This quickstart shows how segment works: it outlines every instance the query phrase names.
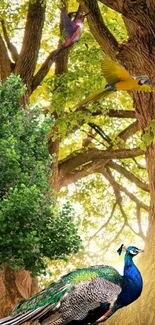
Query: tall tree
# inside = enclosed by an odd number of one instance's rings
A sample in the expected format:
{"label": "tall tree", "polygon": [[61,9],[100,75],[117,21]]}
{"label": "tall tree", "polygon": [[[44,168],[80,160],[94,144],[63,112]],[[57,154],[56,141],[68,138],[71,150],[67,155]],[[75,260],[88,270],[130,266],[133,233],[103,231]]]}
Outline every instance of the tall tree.
{"label": "tall tree", "polygon": [[[90,26],[92,32],[104,50],[111,58],[116,59],[123,65],[127,66],[131,75],[137,75],[141,70],[141,73],[150,77],[152,84],[155,84],[154,68],[155,64],[154,55],[154,44],[151,42],[154,37],[153,17],[155,10],[155,6],[154,2],[144,1],[132,1],[128,0],[124,1],[120,0],[114,2],[109,0],[102,0],[101,2],[122,14],[123,19],[128,33],[129,39],[126,43],[120,45],[107,29],[104,23],[98,6],[97,1],[80,1],[87,10],[92,10],[92,13],[88,19]],[[153,276],[155,263],[153,250],[154,244],[155,212],[155,189],[154,185],[155,169],[155,162],[154,158],[155,150],[155,145],[153,141],[154,135],[153,129],[155,114],[155,96],[152,94],[141,94],[132,92],[131,95],[133,98],[136,116],[143,133],[148,135],[153,140],[146,144],[146,157],[147,169],[149,177],[149,186],[151,198],[149,217],[149,227],[146,240],[145,253],[142,259],[142,264],[144,283],[144,292],[141,298],[135,305],[130,307],[130,314],[126,310],[122,315],[121,319],[118,318],[118,324],[153,324],[155,319],[155,313],[151,306],[152,296],[152,286],[154,282]],[[116,323],[116,316],[112,323]]]}
{"label": "tall tree", "polygon": [[[87,95],[103,85],[102,76],[98,72],[100,68],[100,49],[107,55],[126,67],[132,75],[144,74],[149,76],[152,84],[154,85],[154,42],[154,18],[155,6],[154,1],[108,0],[80,0],[72,5],[68,0],[72,12],[77,10],[80,3],[80,10],[91,13],[88,18],[90,33],[87,32],[80,44],[74,46],[74,51],[70,51],[70,59],[67,72],[66,62],[67,51],[56,61],[56,76],[47,80],[47,84],[52,92],[52,104],[50,108],[56,118],[55,132],[51,134],[50,152],[57,151],[57,158],[55,166],[55,183],[57,189],[72,183],[94,173],[100,173],[111,185],[115,193],[116,201],[120,208],[125,225],[130,224],[123,213],[121,197],[123,193],[136,203],[137,211],[137,219],[139,223],[139,234],[143,237],[139,215],[139,211],[143,209],[148,210],[148,206],[138,198],[116,178],[116,172],[146,192],[150,191],[151,201],[149,212],[149,227],[146,240],[144,258],[147,263],[142,260],[144,283],[144,294],[135,305],[135,312],[128,313],[130,320],[125,316],[126,323],[137,324],[151,323],[155,316],[154,310],[151,314],[147,311],[151,310],[151,299],[154,268],[154,257],[152,250],[154,243],[155,211],[154,202],[155,193],[154,182],[155,173],[154,150],[154,94],[130,92],[135,110],[131,110],[126,102],[130,98],[125,96],[121,103],[118,99],[104,101],[100,104],[93,104],[90,108],[73,108],[84,94]],[[29,1],[22,48],[19,54],[9,37],[10,27],[8,32],[4,19],[2,19],[2,35],[0,39],[0,61],[1,77],[4,82],[10,73],[14,72],[22,77],[23,82],[27,84],[27,92],[24,99],[27,103],[28,98],[41,83],[49,71],[52,64],[55,48],[49,49],[49,53],[42,64],[36,67],[42,32],[44,23],[50,23],[49,17],[45,21],[45,9],[47,14],[49,13],[43,4],[38,0],[33,3]],[[60,154],[58,162],[59,145],[63,146],[63,140],[66,136],[79,135],[80,127],[89,135],[85,137],[81,146],[76,146],[64,154]],[[112,120],[122,119],[122,128],[112,136],[112,132],[107,131],[106,125],[108,117]],[[144,155],[145,150],[147,169],[149,177],[149,186],[146,177],[144,182],[139,171],[140,166],[137,162],[138,158]],[[141,129],[145,146],[141,149],[134,139],[135,134]],[[122,37],[121,28],[115,33],[121,21],[120,16],[122,17],[126,32],[126,37]],[[137,304],[142,313],[136,314]],[[132,157],[132,166],[126,163]],[[11,18],[7,17],[8,27],[11,22]],[[151,297],[147,300],[148,308],[146,308],[146,297]],[[124,323],[124,315],[121,320],[119,324]],[[115,122],[109,122],[110,126],[114,126]],[[53,8],[57,8],[57,2],[55,2]],[[123,105],[129,108],[123,111]],[[10,51],[11,59],[7,52]],[[89,41],[93,45],[89,47]],[[50,0],[47,5],[51,5]],[[64,99],[66,95],[66,104]]]}

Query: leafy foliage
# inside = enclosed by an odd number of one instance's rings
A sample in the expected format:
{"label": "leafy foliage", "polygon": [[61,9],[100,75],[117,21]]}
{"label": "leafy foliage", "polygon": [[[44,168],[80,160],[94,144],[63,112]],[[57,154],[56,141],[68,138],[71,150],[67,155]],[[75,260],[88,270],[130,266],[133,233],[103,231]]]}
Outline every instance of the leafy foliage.
{"label": "leafy foliage", "polygon": [[0,189],[0,221],[1,225],[0,232],[0,264],[6,263],[10,264],[13,268],[24,268],[31,271],[33,275],[43,272],[46,266],[43,258],[46,257],[53,259],[64,258],[72,252],[77,251],[80,245],[80,239],[77,233],[77,228],[74,224],[73,217],[74,211],[68,203],[58,213],[54,212],[53,204],[51,196],[52,192],[47,182],[51,171],[50,166],[53,159],[48,153],[47,140],[47,134],[54,122],[48,117],[45,118],[40,114],[37,106],[32,106],[22,111],[19,102],[20,96],[25,92],[25,87],[21,87],[21,79],[11,74],[4,85],[0,84],[0,99],[1,105],[0,128],[0,176],[1,180]]}
{"label": "leafy foliage", "polygon": [[142,136],[142,140],[143,142],[141,143],[141,147],[144,149],[152,143],[154,142],[155,138],[155,122],[153,119],[151,123],[149,123],[149,125],[145,128],[145,132]]}

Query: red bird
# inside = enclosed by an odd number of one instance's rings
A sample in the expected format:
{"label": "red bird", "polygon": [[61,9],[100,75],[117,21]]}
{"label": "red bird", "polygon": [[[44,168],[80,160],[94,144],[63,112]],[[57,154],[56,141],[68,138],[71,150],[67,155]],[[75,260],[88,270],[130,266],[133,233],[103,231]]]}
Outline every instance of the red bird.
{"label": "red bird", "polygon": [[58,50],[54,56],[54,59],[58,57],[64,49],[68,48],[69,47],[76,42],[78,42],[80,38],[84,28],[84,20],[85,18],[90,12],[86,14],[76,18],[75,21],[71,21],[70,17],[67,15],[63,9],[60,9],[63,17],[64,23],[64,29],[66,36],[66,40],[59,50]]}

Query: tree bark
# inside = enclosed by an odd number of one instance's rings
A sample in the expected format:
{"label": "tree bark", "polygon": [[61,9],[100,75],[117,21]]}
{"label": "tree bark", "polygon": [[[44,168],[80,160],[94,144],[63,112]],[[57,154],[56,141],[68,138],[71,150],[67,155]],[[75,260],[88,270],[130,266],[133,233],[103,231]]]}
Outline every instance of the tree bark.
{"label": "tree bark", "polygon": [[[56,130],[56,128],[54,128],[51,133],[51,137],[49,143],[49,153],[51,154],[55,154],[55,157],[54,162],[53,162],[51,167],[52,171],[52,175],[50,179],[50,182],[52,189],[58,191],[59,187],[58,178],[59,169],[58,168],[58,164],[59,150],[60,140],[59,138],[53,141],[52,138],[52,134],[54,134]],[[61,56],[56,59],[55,66],[55,75],[61,75],[67,72],[68,70],[68,49],[64,51]],[[59,29],[60,27],[60,34],[61,36],[64,26],[62,15],[61,14],[60,24]],[[53,115],[54,115],[55,119],[58,119],[59,117],[56,111]],[[63,8],[65,11],[66,9],[66,7],[65,2],[66,1],[62,2]],[[62,42],[60,38],[59,43],[59,48],[62,44]],[[65,98],[64,100],[64,105],[65,103]]]}
{"label": "tree bark", "polygon": [[92,33],[96,39],[100,46],[103,51],[114,59],[118,50],[118,42],[110,31],[106,26],[103,20],[98,4],[97,0],[89,1],[91,0],[78,0],[78,1],[82,6],[85,12],[91,11],[90,12],[88,16],[88,22]]}
{"label": "tree bark", "polygon": [[0,318],[2,318],[10,314],[11,314],[13,308],[14,308],[15,304],[24,299],[26,299],[37,292],[38,288],[38,286],[37,279],[31,277],[29,272],[24,270],[18,270],[20,271],[16,272],[13,270],[7,265],[3,265],[3,271],[0,275],[0,306],[1,304],[0,313]]}
{"label": "tree bark", "polygon": [[[139,257],[138,266],[142,274],[144,285],[143,291],[141,297],[135,302],[119,311],[110,318],[106,323],[110,325],[155,325],[155,311],[153,303],[155,294],[154,292],[155,284],[154,273],[155,275],[155,235],[154,237],[155,229],[155,146],[153,142],[146,149],[146,160],[149,179],[149,186],[151,201],[150,200],[149,221],[149,227],[145,243],[145,252]],[[129,70],[132,75],[142,74],[149,75],[152,84],[155,85],[155,78],[154,73],[155,63],[154,59],[155,49],[151,39],[153,39],[155,30],[153,26],[153,21],[150,21],[153,13],[151,15],[151,7],[147,5],[145,1],[142,2],[138,1],[130,1],[126,0],[123,7],[118,7],[119,11],[122,9],[126,17],[130,17],[131,20],[125,19],[124,20],[131,40],[123,45],[117,57]],[[138,121],[143,133],[148,132],[151,136],[151,131],[148,127],[148,130],[144,129],[155,119],[155,94],[139,93],[134,92],[131,94],[133,97],[135,110]],[[104,3],[112,5],[112,1],[103,1]],[[130,23],[132,19],[134,23]],[[144,13],[142,19],[142,12]],[[139,22],[139,29],[137,27]],[[114,4],[117,5],[118,1]]]}
{"label": "tree bark", "polygon": [[100,172],[100,171],[110,159],[119,159],[135,157],[139,156],[143,154],[143,152],[140,148],[128,149],[120,149],[114,150],[110,149],[106,150],[100,150],[96,148],[93,148],[85,149],[75,152],[66,158],[59,162],[59,188],[70,184],[74,182],[83,177],[85,177],[91,174],[96,172]]}
{"label": "tree bark", "polygon": [[8,55],[7,50],[5,46],[5,44],[0,34],[0,80],[1,78],[2,82],[5,82],[8,76],[10,75],[11,71],[11,63]]}
{"label": "tree bark", "polygon": [[31,88],[33,79],[33,75],[35,70],[40,44],[42,32],[45,16],[45,5],[42,5],[41,1],[39,0],[38,0],[33,3],[32,4],[30,0],[28,11],[26,23],[24,36],[23,41],[22,48],[20,53],[16,64],[15,73],[21,77],[23,82],[27,85],[29,96],[31,93]]}

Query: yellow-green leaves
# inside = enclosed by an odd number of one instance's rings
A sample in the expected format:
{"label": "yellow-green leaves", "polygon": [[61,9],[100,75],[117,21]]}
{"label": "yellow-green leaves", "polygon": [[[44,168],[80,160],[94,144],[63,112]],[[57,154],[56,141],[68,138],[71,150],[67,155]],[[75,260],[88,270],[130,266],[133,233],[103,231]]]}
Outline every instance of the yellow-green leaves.
{"label": "yellow-green leaves", "polygon": [[143,145],[142,143],[141,146],[144,149],[152,143],[155,142],[155,122],[154,120],[145,128],[145,132],[142,136]]}

